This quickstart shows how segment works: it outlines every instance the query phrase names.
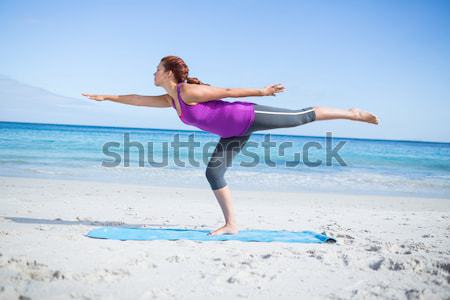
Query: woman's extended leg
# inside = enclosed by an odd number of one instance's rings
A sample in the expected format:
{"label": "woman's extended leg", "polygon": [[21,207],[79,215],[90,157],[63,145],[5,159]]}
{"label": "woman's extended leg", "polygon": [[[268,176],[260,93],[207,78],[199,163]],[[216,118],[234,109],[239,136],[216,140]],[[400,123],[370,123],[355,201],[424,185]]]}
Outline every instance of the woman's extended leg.
{"label": "woman's extended leg", "polygon": [[378,124],[378,118],[373,114],[357,108],[352,108],[347,110],[343,109],[329,107],[317,106],[300,109],[291,109],[255,104],[255,119],[253,123],[244,135],[248,135],[256,131],[283,128],[294,127],[306,124],[314,121],[338,119],[345,119]]}
{"label": "woman's extended leg", "polygon": [[232,202],[231,192],[225,180],[224,176],[228,167],[232,165],[232,160],[240,151],[244,146],[250,136],[251,135],[245,136],[225,138],[220,139],[213,153],[206,169],[206,177],[218,201],[224,215],[225,221],[225,225],[209,233],[212,235],[225,234],[233,234],[238,233],[237,225]]}
{"label": "woman's extended leg", "polygon": [[357,121],[367,122],[369,123],[378,124],[379,122],[378,118],[373,114],[369,112],[364,111],[358,108],[351,108],[347,110],[343,109],[328,107],[316,106],[318,107],[313,107],[316,115],[316,120],[346,119]]}
{"label": "woman's extended leg", "polygon": [[255,118],[253,123],[247,131],[242,135],[248,135],[256,131],[283,128],[294,127],[315,121],[316,117],[315,108],[313,107],[309,107],[297,110],[256,104],[254,106],[255,114]]}

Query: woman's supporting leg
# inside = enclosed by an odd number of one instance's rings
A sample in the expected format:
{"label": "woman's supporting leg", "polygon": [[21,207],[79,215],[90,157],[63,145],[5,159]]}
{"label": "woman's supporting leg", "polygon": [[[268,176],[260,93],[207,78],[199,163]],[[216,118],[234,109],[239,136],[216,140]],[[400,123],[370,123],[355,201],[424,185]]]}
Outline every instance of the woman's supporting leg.
{"label": "woman's supporting leg", "polygon": [[238,229],[233,206],[231,192],[225,180],[224,176],[227,169],[231,165],[234,158],[241,150],[250,137],[250,135],[244,136],[225,138],[221,138],[216,146],[216,147],[207,166],[205,174],[209,183],[222,210],[225,220],[225,225],[209,233],[212,235],[225,234],[233,234],[238,233]]}
{"label": "woman's supporting leg", "polygon": [[224,176],[227,169],[232,163],[233,158],[238,154],[254,131],[290,127],[294,127],[312,122],[318,120],[344,119],[367,122],[371,123],[378,124],[378,120],[376,116],[368,112],[363,111],[357,108],[345,110],[336,108],[317,106],[296,110],[255,104],[255,112],[256,114],[254,122],[246,132],[241,137],[221,138],[215,149],[206,169],[206,176],[215,195],[220,205],[225,218],[225,225],[211,232],[210,235],[225,234],[233,234],[238,232],[236,220],[233,206],[231,192],[225,180]]}
{"label": "woman's supporting leg", "polygon": [[209,233],[210,235],[229,234],[235,234],[239,232],[238,227],[236,220],[235,215],[232,199],[231,191],[228,185],[227,186],[213,191],[217,200],[218,201],[224,215],[225,221],[225,225]]}

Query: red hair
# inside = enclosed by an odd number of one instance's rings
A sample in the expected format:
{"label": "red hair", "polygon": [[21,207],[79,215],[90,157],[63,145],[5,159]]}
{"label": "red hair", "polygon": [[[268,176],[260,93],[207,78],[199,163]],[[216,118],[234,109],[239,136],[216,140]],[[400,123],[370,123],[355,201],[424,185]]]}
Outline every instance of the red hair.
{"label": "red hair", "polygon": [[172,71],[177,82],[178,83],[182,82],[187,81],[187,83],[209,85],[200,81],[198,78],[194,77],[188,77],[189,69],[185,62],[180,57],[169,55],[171,56],[166,56],[161,59],[161,63],[162,63],[166,71]]}

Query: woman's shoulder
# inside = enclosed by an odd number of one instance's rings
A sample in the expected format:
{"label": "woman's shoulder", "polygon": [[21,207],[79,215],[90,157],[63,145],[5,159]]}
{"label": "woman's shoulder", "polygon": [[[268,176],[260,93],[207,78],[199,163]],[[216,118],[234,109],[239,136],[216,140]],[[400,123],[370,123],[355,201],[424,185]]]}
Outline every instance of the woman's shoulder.
{"label": "woman's shoulder", "polygon": [[190,98],[190,95],[192,95],[192,90],[196,88],[197,84],[190,84],[186,82],[181,82],[183,83],[179,83],[179,95],[182,101],[190,105],[195,105],[199,103],[200,102],[195,102],[195,99]]}

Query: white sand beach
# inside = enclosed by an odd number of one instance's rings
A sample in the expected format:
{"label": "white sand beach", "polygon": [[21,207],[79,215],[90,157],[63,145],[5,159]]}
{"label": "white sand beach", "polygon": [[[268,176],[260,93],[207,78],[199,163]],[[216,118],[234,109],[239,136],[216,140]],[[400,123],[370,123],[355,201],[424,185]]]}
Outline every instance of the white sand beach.
{"label": "white sand beach", "polygon": [[289,193],[233,190],[234,202],[240,229],[262,229],[324,232],[338,240],[335,244],[269,243],[230,241],[221,242],[169,241],[121,241],[94,239],[84,236],[89,230],[106,225],[124,225],[201,229],[215,229],[223,224],[223,216],[211,190],[157,187],[139,185],[5,177],[0,177],[0,299],[353,299],[450,299],[450,203],[448,199],[305,193]]}

